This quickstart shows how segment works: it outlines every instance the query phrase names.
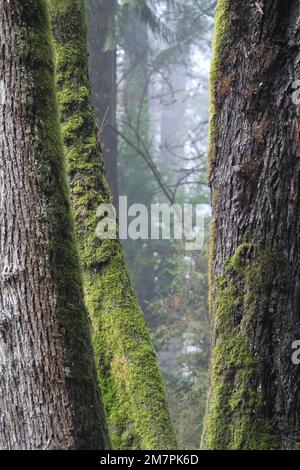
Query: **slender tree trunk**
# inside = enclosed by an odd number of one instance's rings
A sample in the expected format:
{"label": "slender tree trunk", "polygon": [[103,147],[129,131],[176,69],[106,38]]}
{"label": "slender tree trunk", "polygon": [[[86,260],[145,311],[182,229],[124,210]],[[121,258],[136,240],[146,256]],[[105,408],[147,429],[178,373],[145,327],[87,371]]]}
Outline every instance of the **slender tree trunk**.
{"label": "slender tree trunk", "polygon": [[97,130],[95,118],[91,102],[88,73],[84,3],[80,0],[68,1],[65,11],[53,10],[52,15],[53,32],[55,39],[57,62],[57,85],[65,145],[70,171],[72,201],[75,214],[81,259],[84,270],[86,300],[93,323],[94,331],[94,345],[100,382],[103,392],[114,448],[123,449],[170,449],[176,446],[175,439],[167,408],[164,389],[157,364],[157,359],[150,340],[148,331],[125,265],[121,243],[117,240],[99,240],[96,235],[97,219],[96,210],[102,202],[108,203],[111,197],[105,178],[101,151],[96,138]]}
{"label": "slender tree trunk", "polygon": [[99,449],[105,446],[104,425],[89,333],[88,319],[84,305],[81,277],[71,218],[55,94],[53,55],[46,2],[38,0],[0,0],[0,142],[1,154],[0,177],[0,449]]}
{"label": "slender tree trunk", "polygon": [[[169,65],[167,72],[168,76],[168,82],[164,81],[162,85],[163,106],[161,116],[161,149],[164,159],[164,169],[168,171],[173,168],[178,169],[182,168],[182,162],[175,156],[185,157],[184,152],[184,144],[186,133],[185,123],[186,121],[186,103],[183,97],[183,92],[185,92],[187,79],[186,72],[187,67],[184,63],[184,58],[182,53],[177,56],[178,63]],[[180,178],[184,176],[184,172],[178,172],[171,174],[171,180],[174,185]]]}
{"label": "slender tree trunk", "polygon": [[[149,80],[148,59],[149,46],[148,39],[148,30],[147,26],[137,14],[135,10],[131,5],[127,5],[124,15],[125,18],[123,26],[124,58],[124,89],[123,93],[124,103],[124,118],[126,122],[130,123],[146,144],[149,138],[148,134],[149,128],[148,103]],[[136,135],[132,132],[131,140],[136,143]],[[135,158],[140,158],[140,156],[135,156]]]}
{"label": "slender tree trunk", "polygon": [[[165,171],[170,171],[170,167],[180,169],[182,165],[175,156],[181,153],[180,157],[185,157],[184,152],[184,143],[186,132],[186,95],[188,62],[189,48],[185,47],[181,48],[177,47],[176,53],[173,52],[170,62],[164,72],[165,76],[163,79],[161,92],[162,96],[161,129],[160,135],[161,139],[161,149],[164,159],[164,167]],[[180,22],[176,17],[172,2],[168,2],[167,9],[168,26],[173,30],[177,31],[180,26]],[[172,183],[176,184],[180,177],[184,176],[183,172],[171,174]]]}
{"label": "slender tree trunk", "polygon": [[96,118],[100,127],[100,134],[102,151],[106,173],[106,177],[112,194],[115,207],[118,208],[118,200],[119,196],[118,185],[117,159],[118,147],[118,142],[116,130],[116,95],[117,87],[116,64],[116,40],[115,21],[117,2],[116,0],[88,0],[88,40],[90,52],[90,76],[92,96],[95,109]]}
{"label": "slender tree trunk", "polygon": [[211,368],[211,387],[202,446],[211,449],[292,449],[300,444],[300,369],[292,363],[292,342],[300,338],[300,200],[299,187],[300,181],[299,108],[292,103],[292,83],[300,74],[299,36],[300,32],[300,3],[295,0],[267,0],[258,4],[236,0],[219,0],[217,13],[214,57],[212,71],[212,106],[210,159],[213,202],[213,218],[211,242],[211,278],[210,297],[214,334],[214,344]]}
{"label": "slender tree trunk", "polygon": [[[128,142],[120,138],[120,153],[122,157],[120,164],[121,169],[119,177],[120,189],[122,193],[127,195],[129,204],[138,202],[148,206],[153,202],[153,197],[155,184],[151,178],[151,172],[148,165],[140,153],[132,148],[128,143],[129,142],[144,151],[142,143],[148,148],[150,143],[149,120],[149,106],[152,100],[149,100],[149,78],[148,58],[149,48],[148,27],[138,14],[135,8],[131,5],[124,6],[122,28],[121,33],[123,49],[122,77],[123,76],[121,99],[121,118],[120,131],[126,138]],[[148,305],[154,298],[155,284],[153,266],[153,262],[148,263],[147,257],[152,257],[151,242],[147,242],[146,247],[143,240],[137,240],[134,244],[129,241],[124,243],[128,261],[132,269],[136,291],[141,303],[148,325],[153,325],[154,321],[151,310]]]}

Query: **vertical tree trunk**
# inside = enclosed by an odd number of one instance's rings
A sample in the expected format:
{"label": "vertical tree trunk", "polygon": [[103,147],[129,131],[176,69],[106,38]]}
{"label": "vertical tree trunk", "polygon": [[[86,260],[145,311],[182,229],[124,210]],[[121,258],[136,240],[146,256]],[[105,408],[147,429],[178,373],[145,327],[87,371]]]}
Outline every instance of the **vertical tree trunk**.
{"label": "vertical tree trunk", "polygon": [[[133,75],[133,80],[138,87],[137,96],[135,96],[135,101],[139,100],[143,102],[148,89],[148,54],[149,50],[148,37],[148,29],[147,25],[140,17],[133,6],[127,5],[124,9],[124,16],[122,32],[124,49],[127,55],[125,67],[125,73]],[[130,78],[126,75],[127,80]]]}
{"label": "vertical tree trunk", "polygon": [[39,0],[0,0],[0,134],[1,146],[0,185],[0,449],[99,449],[105,446],[104,424],[89,334],[88,320],[84,304],[81,277],[71,218],[55,94],[53,58],[46,4]]}
{"label": "vertical tree trunk", "polygon": [[119,196],[118,185],[117,159],[118,147],[116,128],[116,98],[117,86],[116,63],[116,40],[115,21],[117,2],[116,0],[89,0],[88,5],[88,40],[90,52],[90,76],[92,96],[95,109],[96,118],[101,131],[100,134],[102,151],[107,178],[108,183],[112,194],[115,207],[118,208],[118,200]]}
{"label": "vertical tree trunk", "polygon": [[[139,203],[149,206],[153,201],[153,196],[156,192],[155,183],[151,178],[152,174],[147,163],[138,151],[133,149],[128,143],[129,142],[144,151],[142,141],[148,149],[150,145],[150,133],[149,106],[151,102],[149,98],[149,47],[148,28],[134,7],[129,4],[123,7],[122,17],[123,21],[121,33],[123,52],[122,74],[123,78],[120,110],[121,118],[120,131],[126,138],[128,142],[121,138],[119,144],[121,158],[120,163],[121,170],[119,176],[120,189],[122,193],[127,195],[129,204]],[[153,267],[154,261],[149,261],[148,257],[152,259],[151,242],[146,243],[142,240],[137,240],[134,244],[129,241],[124,243],[128,260],[133,274],[136,291],[139,298],[148,324],[153,325],[153,314],[148,304],[154,299],[155,284]]]}
{"label": "vertical tree trunk", "polygon": [[81,0],[66,1],[67,6],[64,11],[52,10],[52,22],[55,41],[57,61],[57,86],[65,146],[70,169],[71,193],[75,216],[82,265],[84,269],[86,300],[93,323],[94,331],[94,345],[99,377],[112,436],[113,447],[119,449],[170,449],[176,446],[175,439],[167,408],[164,389],[157,364],[157,360],[124,260],[122,246],[119,240],[108,240],[102,241],[96,236],[97,218],[96,212],[99,205],[110,201],[111,197],[105,178],[101,151],[96,138],[97,128],[91,101],[88,72],[84,2]]}
{"label": "vertical tree trunk", "polygon": [[[186,71],[187,67],[184,63],[184,58],[182,53],[177,56],[178,63],[174,63],[170,64],[167,71],[168,81],[164,80],[162,87],[163,104],[161,116],[161,149],[164,160],[164,169],[169,170],[177,166],[178,170],[182,167],[182,162],[175,157],[179,155],[184,158],[184,145],[186,133],[186,103],[183,98],[183,94],[186,90],[187,80]],[[180,177],[184,177],[184,171],[178,172],[171,174],[172,183],[176,184]]]}
{"label": "vertical tree trunk", "polygon": [[211,278],[210,297],[214,334],[214,345],[211,368],[211,387],[202,445],[209,449],[293,449],[300,443],[300,371],[291,361],[293,341],[300,338],[300,200],[299,187],[300,181],[299,108],[292,103],[292,83],[300,74],[299,36],[300,32],[300,3],[295,0],[267,0],[258,4],[236,0],[218,0],[214,57],[212,71],[212,105],[210,158],[213,205],[213,218],[211,242]]}
{"label": "vertical tree trunk", "polygon": [[[149,129],[148,106],[147,102],[149,85],[148,54],[149,50],[148,37],[148,30],[147,26],[138,15],[134,7],[128,4],[124,12],[124,22],[122,31],[124,52],[124,90],[123,95],[124,117],[125,121],[131,124],[141,138],[146,143],[149,138],[148,133]],[[136,143],[136,135],[131,131],[131,140]],[[140,158],[140,156],[133,155],[133,158]]]}
{"label": "vertical tree trunk", "polygon": [[[164,73],[167,75],[163,79],[161,90],[162,98],[161,127],[160,138],[161,136],[161,149],[164,159],[164,169],[168,171],[171,168],[181,167],[181,163],[175,156],[181,152],[183,157],[185,157],[184,152],[185,148],[183,143],[186,135],[186,106],[185,95],[187,83],[187,65],[189,52],[189,48],[177,46],[177,50],[172,52],[172,56],[168,65]],[[176,12],[174,10],[172,2],[167,2],[167,11],[168,25],[171,30],[177,31],[180,27],[181,21],[176,18]],[[184,176],[183,172],[171,174],[172,184],[176,184],[180,177]]]}

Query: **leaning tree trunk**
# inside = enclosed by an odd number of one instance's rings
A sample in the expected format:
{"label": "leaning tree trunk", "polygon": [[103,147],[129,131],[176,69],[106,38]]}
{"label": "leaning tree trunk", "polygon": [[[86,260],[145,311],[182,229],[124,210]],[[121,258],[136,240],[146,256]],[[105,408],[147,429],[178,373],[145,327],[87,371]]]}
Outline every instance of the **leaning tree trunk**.
{"label": "leaning tree trunk", "polygon": [[55,92],[53,57],[47,8],[43,0],[0,0],[0,138],[1,146],[0,185],[0,449],[100,449],[105,447],[105,430],[89,333],[88,319],[84,304],[81,277],[71,218]]}
{"label": "leaning tree trunk", "polygon": [[211,242],[211,278],[210,297],[214,334],[214,344],[211,368],[211,386],[202,445],[209,449],[294,449],[300,442],[300,370],[292,362],[292,342],[300,337],[300,179],[299,108],[292,103],[292,83],[300,74],[299,32],[300,3],[296,0],[269,0],[262,2],[242,2],[238,0],[218,0],[214,57],[212,71],[212,109],[210,163],[213,206],[213,218]]}
{"label": "leaning tree trunk", "polygon": [[115,207],[118,208],[118,200],[119,196],[118,185],[117,159],[118,147],[118,142],[116,130],[116,100],[117,84],[116,61],[116,18],[117,0],[88,0],[88,40],[90,52],[90,76],[92,96],[95,109],[96,118],[100,127],[100,133],[102,152],[106,174],[106,178],[111,191]]}
{"label": "leaning tree trunk", "polygon": [[52,21],[57,57],[57,86],[65,146],[69,165],[71,184],[71,193],[76,222],[82,266],[84,271],[86,300],[93,324],[94,334],[94,345],[99,377],[112,436],[114,448],[125,449],[170,449],[176,446],[174,435],[167,408],[164,389],[157,364],[157,360],[125,263],[121,243],[117,240],[101,240],[96,236],[97,218],[97,208],[102,203],[110,203],[111,197],[105,178],[101,151],[97,139],[97,128],[91,101],[88,72],[85,17],[84,4],[82,0],[69,1],[64,11],[53,9],[52,14]]}

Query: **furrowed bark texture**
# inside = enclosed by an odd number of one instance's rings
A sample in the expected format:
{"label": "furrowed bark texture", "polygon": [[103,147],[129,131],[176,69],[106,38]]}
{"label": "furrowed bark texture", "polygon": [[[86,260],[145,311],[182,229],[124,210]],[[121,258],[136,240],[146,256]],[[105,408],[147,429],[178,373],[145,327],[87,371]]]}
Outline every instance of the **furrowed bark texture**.
{"label": "furrowed bark texture", "polygon": [[213,203],[210,267],[211,273],[210,299],[214,336],[214,344],[211,368],[211,386],[202,445],[209,449],[294,449],[300,445],[300,369],[292,363],[292,342],[300,338],[300,186],[299,107],[292,103],[293,81],[300,78],[300,3],[295,0],[268,0],[258,4],[236,0],[219,0],[218,4],[212,69],[210,175]]}
{"label": "furrowed bark texture", "polygon": [[80,0],[69,2],[64,11],[52,10],[52,22],[57,58],[57,86],[65,146],[68,160],[71,183],[71,193],[79,242],[81,261],[84,271],[86,300],[93,324],[94,336],[94,346],[100,383],[107,413],[114,448],[123,449],[170,449],[176,446],[175,439],[166,403],[165,392],[148,331],[131,282],[124,259],[122,246],[119,240],[100,240],[96,235],[96,228],[99,221],[96,212],[100,204],[110,202],[111,196],[105,177],[101,151],[97,139],[97,126],[91,102],[88,71],[84,3]]}
{"label": "furrowed bark texture", "polygon": [[0,449],[99,449],[104,447],[103,424],[98,387],[89,334],[88,319],[83,300],[82,282],[72,225],[55,94],[53,55],[47,9],[44,0],[0,0],[0,149],[1,153],[0,174]]}
{"label": "furrowed bark texture", "polygon": [[102,152],[106,173],[106,178],[112,194],[114,204],[117,209],[119,196],[118,185],[117,159],[118,147],[118,140],[116,130],[116,93],[117,87],[116,64],[116,28],[115,21],[117,4],[117,0],[88,0],[88,40],[90,52],[90,78],[92,95],[97,122],[100,127],[100,135]]}

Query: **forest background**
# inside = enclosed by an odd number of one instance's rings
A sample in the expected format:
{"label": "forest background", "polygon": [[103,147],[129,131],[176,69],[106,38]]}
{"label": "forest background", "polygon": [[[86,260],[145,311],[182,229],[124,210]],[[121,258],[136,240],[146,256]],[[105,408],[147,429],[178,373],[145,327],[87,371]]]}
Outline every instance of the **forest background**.
{"label": "forest background", "polygon": [[200,251],[185,251],[184,242],[165,240],[126,240],[124,244],[129,268],[146,321],[150,329],[166,386],[170,410],[180,448],[197,449],[202,429],[208,383],[208,365],[210,349],[210,331],[207,301],[207,245],[209,228],[210,196],[207,179],[208,90],[209,68],[215,1],[201,0],[87,0],[89,50],[90,54],[90,73],[94,105],[99,126],[99,133],[109,184],[117,207],[119,196],[128,196],[128,205],[137,203],[149,206],[155,203],[181,204],[190,203],[207,205],[205,247]]}

